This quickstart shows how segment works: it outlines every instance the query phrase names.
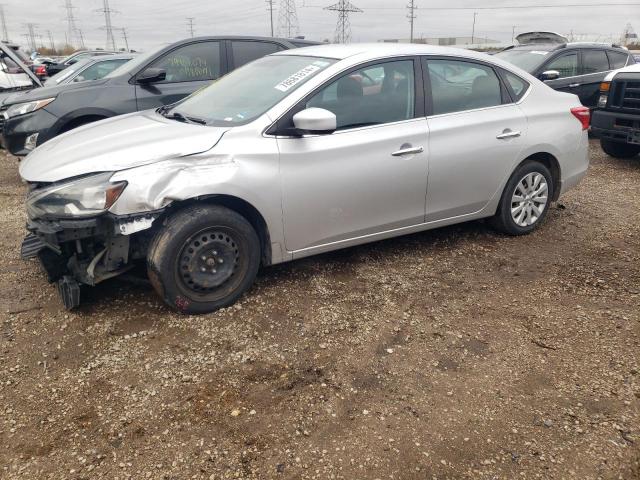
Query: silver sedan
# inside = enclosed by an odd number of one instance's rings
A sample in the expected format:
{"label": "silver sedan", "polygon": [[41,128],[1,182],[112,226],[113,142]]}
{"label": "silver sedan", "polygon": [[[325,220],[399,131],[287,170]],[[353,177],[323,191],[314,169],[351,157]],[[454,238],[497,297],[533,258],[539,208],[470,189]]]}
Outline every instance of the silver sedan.
{"label": "silver sedan", "polygon": [[[415,45],[355,44],[319,46],[277,53],[248,64],[176,104],[98,122],[64,134],[40,146],[21,163],[20,174],[33,187],[27,202],[29,235],[23,245],[23,257],[40,256],[52,282],[57,282],[67,308],[79,305],[79,284],[93,285],[124,272],[140,261],[146,262],[150,281],[167,304],[185,313],[205,313],[232,304],[250,287],[260,267],[350,246],[480,218],[490,218],[492,226],[509,235],[528,234],[542,223],[552,202],[582,179],[588,169],[587,138],[589,112],[574,95],[556,92],[520,69],[487,55],[464,50]],[[185,63],[186,70],[200,67]]]}

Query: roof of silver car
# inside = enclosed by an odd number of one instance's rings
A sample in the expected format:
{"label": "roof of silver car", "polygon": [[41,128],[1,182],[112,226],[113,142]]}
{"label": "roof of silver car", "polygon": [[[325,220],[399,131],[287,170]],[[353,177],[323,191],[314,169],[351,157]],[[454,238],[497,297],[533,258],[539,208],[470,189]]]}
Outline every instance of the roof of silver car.
{"label": "roof of silver car", "polygon": [[442,47],[422,44],[390,43],[382,42],[378,43],[329,44],[300,48],[302,49],[287,50],[276,53],[275,55],[299,55],[340,59],[345,59],[356,55],[366,59],[368,56],[372,59],[389,56],[398,55],[450,55],[484,59],[488,58],[486,54],[460,48]]}

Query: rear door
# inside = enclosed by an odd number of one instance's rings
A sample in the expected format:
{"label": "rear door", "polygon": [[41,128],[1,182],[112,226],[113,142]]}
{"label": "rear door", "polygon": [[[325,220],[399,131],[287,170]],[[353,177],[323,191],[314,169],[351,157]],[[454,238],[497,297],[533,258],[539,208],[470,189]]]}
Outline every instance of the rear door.
{"label": "rear door", "polygon": [[552,70],[558,71],[560,75],[559,79],[544,81],[547,85],[556,90],[579,95],[580,77],[580,70],[579,66],[580,58],[577,50],[572,50],[561,54],[551,59],[542,66],[537,74]]}
{"label": "rear door", "polygon": [[180,46],[163,55],[149,64],[145,68],[159,68],[167,71],[165,80],[149,84],[141,84],[136,82],[135,88],[136,94],[137,110],[151,109],[177,102],[197,90],[207,85],[224,74],[226,70],[226,66],[223,41],[215,41],[195,42]]}
{"label": "rear door", "polygon": [[[426,210],[426,221],[431,222],[469,215],[481,211],[493,197],[500,194],[499,188],[510,173],[518,158],[527,134],[527,121],[522,111],[513,101],[506,84],[491,65],[465,59],[428,57],[424,63],[427,88],[429,139],[429,168]],[[521,98],[529,87],[529,83],[510,73],[512,88]]]}
{"label": "rear door", "polygon": [[577,88],[579,97],[582,104],[591,108],[596,108],[598,100],[600,83],[603,81],[607,74],[611,69],[606,51],[603,49],[583,49],[581,52],[581,75],[579,79],[580,86]]}

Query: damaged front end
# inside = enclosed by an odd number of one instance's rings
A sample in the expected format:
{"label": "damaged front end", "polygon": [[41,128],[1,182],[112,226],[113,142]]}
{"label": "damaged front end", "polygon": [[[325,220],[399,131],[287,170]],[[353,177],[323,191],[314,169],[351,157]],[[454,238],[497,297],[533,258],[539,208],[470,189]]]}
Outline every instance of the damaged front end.
{"label": "damaged front end", "polygon": [[80,302],[80,285],[94,285],[128,271],[135,265],[135,261],[144,259],[152,234],[151,227],[162,212],[152,212],[122,216],[113,215],[107,211],[124,189],[123,185],[109,182],[110,174],[101,174],[58,185],[35,186],[27,200],[28,221],[26,226],[29,233],[22,243],[21,252],[23,259],[38,258],[47,274],[50,283],[56,283],[66,309],[76,308]]}

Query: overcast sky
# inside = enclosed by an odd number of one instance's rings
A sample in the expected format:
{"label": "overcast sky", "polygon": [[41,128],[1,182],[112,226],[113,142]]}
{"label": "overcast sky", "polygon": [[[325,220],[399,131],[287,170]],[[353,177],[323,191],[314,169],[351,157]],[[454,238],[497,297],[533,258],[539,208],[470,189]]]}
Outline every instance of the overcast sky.
{"label": "overcast sky", "polygon": [[[541,0],[532,5],[563,5],[588,4],[590,7],[532,8],[522,9],[506,8],[490,10],[485,7],[524,6],[533,4],[522,0],[493,0],[479,1],[457,0],[414,0],[418,8],[415,29],[415,36],[467,36],[471,34],[474,8],[477,12],[476,35],[509,42],[514,24],[517,32],[535,30],[550,30],[568,34],[572,32],[580,39],[607,41],[618,40],[627,22],[636,23],[635,28],[640,31],[640,0],[577,0],[561,2],[554,0]],[[178,40],[189,36],[186,17],[195,17],[194,26],[196,35],[221,34],[268,35],[270,31],[266,0],[110,0],[110,7],[116,11],[111,17],[114,27],[126,27],[131,48],[143,50]],[[44,45],[48,45],[47,29],[51,31],[56,42],[63,42],[67,28],[64,0],[0,0],[4,8],[10,39],[26,45],[27,22],[36,23],[36,32],[42,36]],[[409,0],[352,0],[365,12],[351,14],[352,41],[376,41],[383,38],[409,38],[409,28],[406,6]],[[337,17],[336,13],[321,8],[338,0],[295,0],[301,34],[312,40],[333,39]],[[105,47],[106,39],[104,14],[99,11],[103,5],[103,0],[73,0],[75,19],[84,36],[87,47]],[[124,47],[122,31],[116,31],[117,47]],[[282,0],[274,0],[276,31],[278,22],[277,8]],[[457,9],[441,10],[426,10],[433,7]]]}

